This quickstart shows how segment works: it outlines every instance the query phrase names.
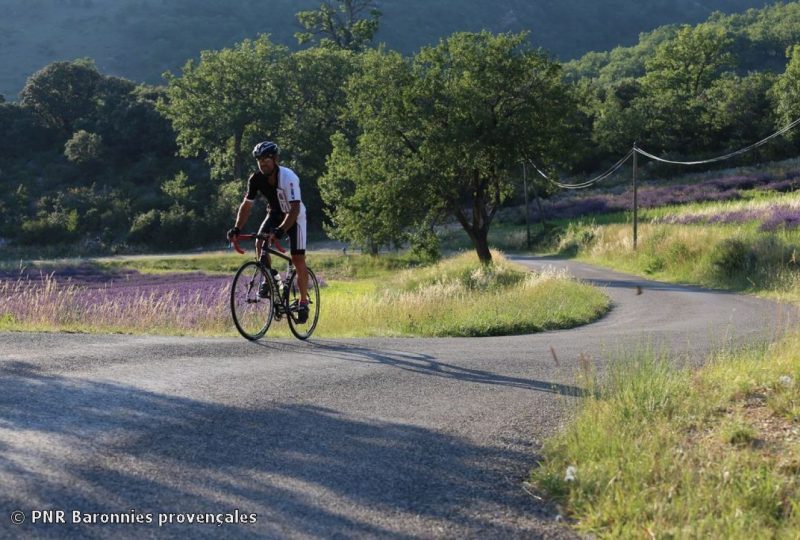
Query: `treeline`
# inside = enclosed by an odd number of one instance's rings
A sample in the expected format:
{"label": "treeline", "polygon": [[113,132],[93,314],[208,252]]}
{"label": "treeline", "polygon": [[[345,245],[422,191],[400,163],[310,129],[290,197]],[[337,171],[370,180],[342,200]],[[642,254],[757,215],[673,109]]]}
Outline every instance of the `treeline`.
{"label": "treeline", "polygon": [[[214,203],[220,192],[209,181],[207,166],[200,160],[176,158],[176,134],[169,122],[157,109],[157,103],[165,97],[165,89],[139,85],[127,80],[101,75],[90,60],[51,63],[29,78],[18,103],[0,102],[0,238],[14,245],[62,245],[70,251],[97,252],[126,249],[130,243],[152,245],[193,245],[207,240],[220,229],[214,221],[215,209],[224,207],[227,215],[232,201]],[[158,230],[182,231],[189,228],[194,232],[177,240],[160,239]]]}
{"label": "treeline", "polygon": [[[793,48],[800,42],[800,3],[792,2],[732,15],[714,14],[707,22],[694,26],[667,26],[642,35],[637,46],[592,53],[565,65],[565,76],[583,96],[584,109],[590,121],[591,137],[597,151],[584,156],[590,169],[598,156],[624,153],[635,140],[652,152],[686,158],[708,156],[746,145],[798,117],[796,86],[797,50]],[[779,140],[744,158],[753,161],[762,161],[796,154],[797,146],[790,141]]]}
{"label": "treeline", "polygon": [[[298,171],[312,226],[324,226],[328,234],[370,250],[403,241],[434,257],[438,249],[432,227],[446,219],[459,222],[472,240],[481,259],[489,261],[487,234],[498,209],[520,192],[519,162],[530,158],[554,174],[597,170],[618,159],[635,141],[649,151],[684,158],[730,151],[755,141],[800,116],[800,3],[783,4],[735,16],[716,15],[699,26],[668,27],[645,35],[636,47],[589,55],[564,67],[542,51],[531,48],[526,34],[457,33],[411,56],[372,46],[380,15],[373,0],[339,0],[297,15],[310,48],[295,53],[265,36],[203,54],[176,74],[167,74],[165,87],[149,87],[101,74],[90,61],[53,63],[30,77],[17,103],[0,104],[1,237],[15,244],[82,244],[103,250],[201,245],[216,240],[229,225],[252,163],[250,151],[255,142],[270,138],[282,144],[284,163]],[[799,137],[786,137],[761,148],[746,159],[771,159],[797,155]],[[553,187],[541,181],[532,184],[537,196],[546,196]]]}

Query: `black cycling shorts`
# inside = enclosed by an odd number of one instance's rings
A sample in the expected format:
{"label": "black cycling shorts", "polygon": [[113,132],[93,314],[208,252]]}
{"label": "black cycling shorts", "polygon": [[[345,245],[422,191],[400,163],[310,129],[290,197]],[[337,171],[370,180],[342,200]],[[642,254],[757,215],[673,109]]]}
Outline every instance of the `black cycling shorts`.
{"label": "black cycling shorts", "polygon": [[[304,255],[306,250],[306,224],[305,219],[298,218],[294,225],[286,232],[290,242],[290,253],[293,255]],[[268,214],[259,229],[259,234],[268,234],[271,230],[280,226],[285,216],[281,214]]]}

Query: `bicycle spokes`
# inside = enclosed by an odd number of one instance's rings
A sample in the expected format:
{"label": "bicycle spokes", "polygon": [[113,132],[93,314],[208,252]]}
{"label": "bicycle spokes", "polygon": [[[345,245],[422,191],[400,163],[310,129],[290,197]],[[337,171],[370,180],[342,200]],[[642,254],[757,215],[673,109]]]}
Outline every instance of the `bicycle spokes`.
{"label": "bicycle spokes", "polygon": [[307,289],[308,295],[307,299],[308,303],[304,305],[300,305],[301,295],[296,272],[291,275],[291,280],[288,292],[289,298],[288,304],[290,313],[288,319],[290,329],[295,336],[300,339],[307,339],[313,332],[316,327],[319,316],[319,287],[317,279],[313,272],[307,268]]}
{"label": "bicycle spokes", "polygon": [[263,267],[258,263],[251,261],[243,265],[237,272],[231,288],[231,310],[236,329],[246,338],[252,340],[258,339],[264,335],[272,322],[273,314],[273,288]]}

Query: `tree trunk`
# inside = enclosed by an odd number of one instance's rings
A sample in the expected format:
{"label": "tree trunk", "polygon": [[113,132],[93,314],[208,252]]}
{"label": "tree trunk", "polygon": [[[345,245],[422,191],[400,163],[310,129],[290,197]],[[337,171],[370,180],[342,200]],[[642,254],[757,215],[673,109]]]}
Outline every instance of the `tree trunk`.
{"label": "tree trunk", "polygon": [[492,257],[488,242],[488,230],[485,229],[474,232],[473,240],[479,260],[482,264],[487,266],[492,264]]}
{"label": "tree trunk", "polygon": [[[453,211],[457,219],[472,241],[480,262],[484,265],[492,265],[492,257],[488,242],[488,231],[498,205],[497,200],[491,212],[487,207],[487,191],[489,184],[476,169],[473,173],[471,185],[472,198],[471,221],[467,217],[461,207],[453,207]],[[499,199],[499,193],[494,196]]]}
{"label": "tree trunk", "polygon": [[455,209],[454,213],[457,219],[473,243],[480,262],[485,265],[492,264],[492,258],[488,243],[488,225],[482,226],[475,224],[475,216],[473,216],[473,223],[469,222],[461,209]]}

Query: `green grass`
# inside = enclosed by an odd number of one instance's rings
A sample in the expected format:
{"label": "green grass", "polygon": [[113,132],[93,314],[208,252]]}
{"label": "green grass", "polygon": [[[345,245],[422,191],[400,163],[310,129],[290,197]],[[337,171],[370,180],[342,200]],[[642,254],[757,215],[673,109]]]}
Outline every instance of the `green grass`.
{"label": "green grass", "polygon": [[580,247],[572,252],[580,260],[667,282],[699,284],[708,287],[747,292],[796,302],[800,300],[800,271],[797,249],[800,244],[800,233],[794,231],[762,232],[753,224],[720,226],[649,224],[639,226],[639,240],[637,250],[633,250],[630,226],[613,225],[603,226],[589,225],[582,228],[578,242]]}
{"label": "green grass", "polygon": [[[800,538],[800,434],[797,404],[800,400],[800,361],[797,356],[800,337],[795,336],[775,347],[755,347],[746,351],[720,353],[701,370],[676,369],[667,358],[648,350],[617,359],[608,378],[601,383],[591,378],[589,395],[579,404],[575,419],[564,431],[546,443],[543,462],[532,472],[531,481],[551,496],[574,521],[579,530],[607,538],[676,537],[703,538]],[[567,479],[567,467],[572,467],[573,479]]]}
{"label": "green grass", "polygon": [[[144,273],[202,272],[212,274],[233,274],[249,255],[244,256],[229,252],[211,252],[198,255],[162,255],[107,257],[95,258],[92,263],[103,269],[129,269]],[[340,251],[315,251],[307,254],[307,262],[317,274],[323,275],[328,279],[360,279],[376,277],[400,269],[421,265],[421,261],[407,254],[386,254],[376,257],[360,254],[343,255]],[[43,261],[39,265],[58,265],[58,261]],[[274,264],[286,264],[276,260]]]}
{"label": "green grass", "polygon": [[532,273],[523,267],[509,263],[501,254],[494,252],[494,266],[487,269],[480,265],[473,253],[461,255],[432,266],[407,270],[362,282],[359,289],[338,285],[324,292],[320,327],[321,335],[414,336],[476,336],[505,335],[536,332],[548,329],[565,328],[587,323],[601,316],[609,307],[608,298],[599,290],[556,273]]}

